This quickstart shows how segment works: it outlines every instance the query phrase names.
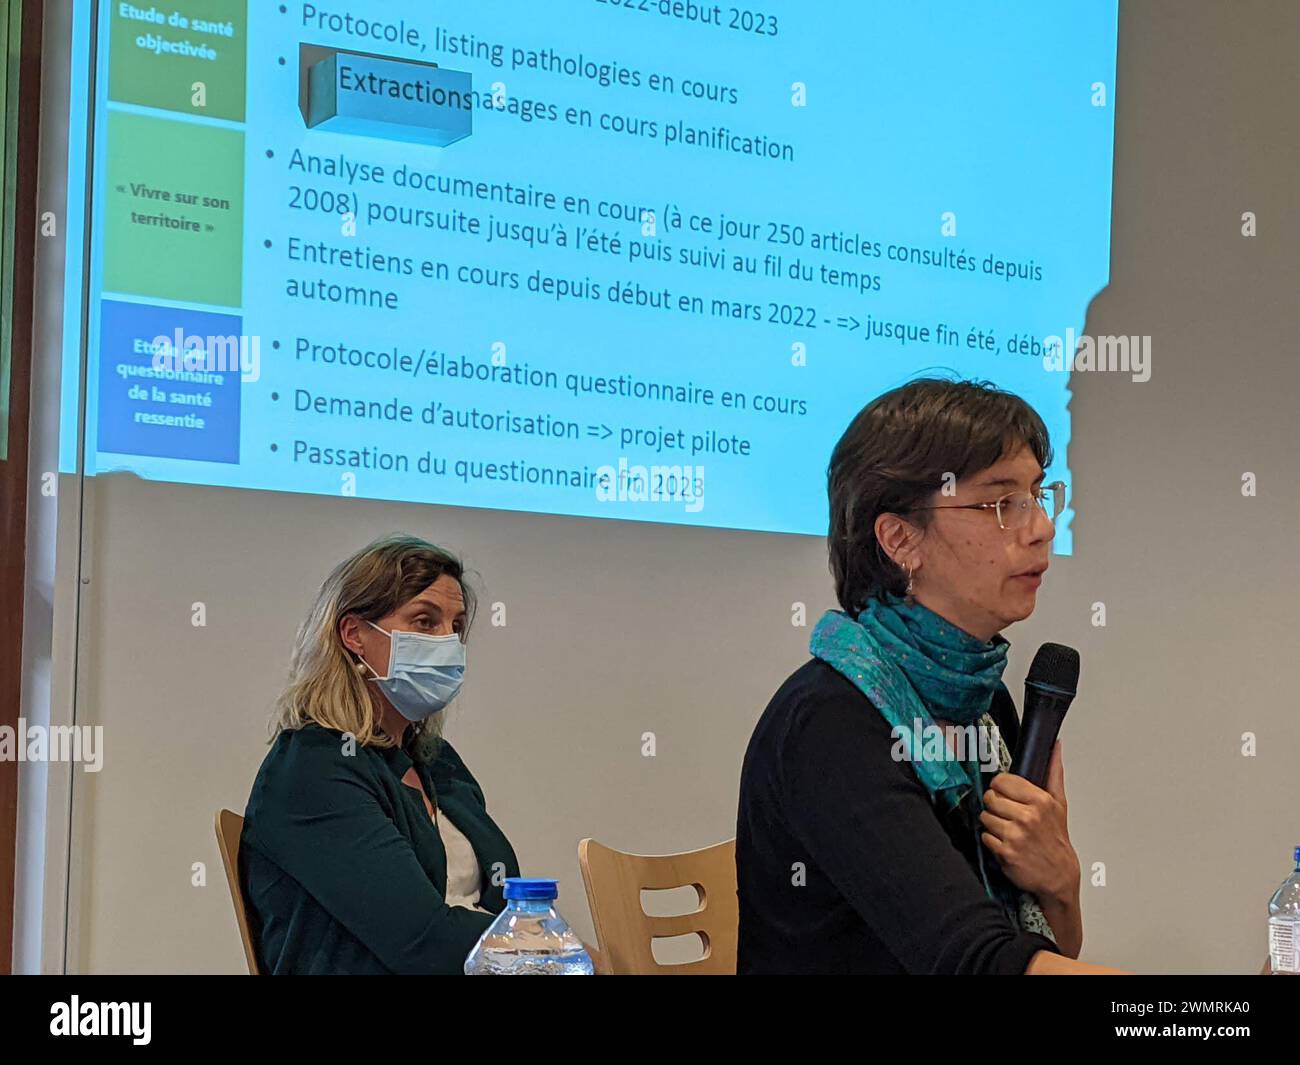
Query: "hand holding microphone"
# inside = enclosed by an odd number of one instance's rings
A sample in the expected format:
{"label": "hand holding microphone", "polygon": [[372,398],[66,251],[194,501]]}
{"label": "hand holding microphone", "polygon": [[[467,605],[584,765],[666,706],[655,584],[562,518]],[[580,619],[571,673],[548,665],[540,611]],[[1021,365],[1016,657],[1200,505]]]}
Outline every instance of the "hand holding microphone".
{"label": "hand holding microphone", "polygon": [[1033,893],[1042,901],[1053,900],[1065,901],[1077,893],[1080,874],[1079,860],[1069,839],[1063,765],[1060,744],[1052,751],[1045,789],[1011,773],[1002,773],[995,777],[983,798],[985,808],[980,817],[984,830],[981,837],[984,844],[996,857],[1007,878],[1020,889]]}

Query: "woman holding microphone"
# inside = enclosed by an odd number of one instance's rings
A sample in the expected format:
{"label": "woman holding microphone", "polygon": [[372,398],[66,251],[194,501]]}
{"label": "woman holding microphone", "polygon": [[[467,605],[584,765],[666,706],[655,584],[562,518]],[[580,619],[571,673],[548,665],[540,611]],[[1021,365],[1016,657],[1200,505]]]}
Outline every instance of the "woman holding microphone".
{"label": "woman holding microphone", "polygon": [[[1007,772],[1019,729],[1015,706],[1001,679],[1009,647],[1000,632],[1033,612],[1066,486],[1043,481],[1052,452],[1044,423],[1021,398],[979,383],[921,379],[884,394],[860,412],[834,449],[828,472],[830,565],[841,610],[828,612],[813,630],[810,660],[783,683],[758,722],[745,756],[737,816],[740,973],[1103,973],[1112,971],[1078,961],[1082,940],[1079,862],[1069,838],[1062,757],[1056,746],[1045,790]],[[961,750],[961,741],[979,736],[978,751]]]}

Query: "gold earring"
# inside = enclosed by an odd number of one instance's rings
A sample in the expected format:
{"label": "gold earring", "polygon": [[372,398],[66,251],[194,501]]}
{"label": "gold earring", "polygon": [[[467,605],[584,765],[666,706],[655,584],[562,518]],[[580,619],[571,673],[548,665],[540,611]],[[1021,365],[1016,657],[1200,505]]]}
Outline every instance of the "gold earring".
{"label": "gold earring", "polygon": [[914,567],[911,563],[907,563],[907,572],[908,578],[905,595],[906,599],[909,603],[914,602]]}

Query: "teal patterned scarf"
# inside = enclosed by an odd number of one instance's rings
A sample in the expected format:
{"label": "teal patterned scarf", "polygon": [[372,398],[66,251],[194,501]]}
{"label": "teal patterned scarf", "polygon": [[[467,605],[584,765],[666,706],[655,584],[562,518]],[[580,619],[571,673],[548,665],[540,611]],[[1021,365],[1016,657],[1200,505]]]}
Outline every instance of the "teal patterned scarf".
{"label": "teal patterned scarf", "polygon": [[976,850],[986,894],[1000,901],[1020,926],[1055,939],[1035,899],[1001,878],[996,892],[987,872],[978,816],[983,807],[978,748],[964,761],[949,754],[945,743],[937,751],[927,738],[939,735],[936,717],[960,726],[975,726],[987,736],[997,736],[999,771],[1008,770],[1011,759],[989,713],[994,695],[1001,688],[1009,645],[1001,635],[986,643],[963,631],[924,606],[892,596],[885,602],[872,598],[856,619],[838,611],[828,611],[814,627],[809,651],[838,671],[859,689],[891,726],[897,743],[935,804],[945,813],[958,806],[972,810]]}

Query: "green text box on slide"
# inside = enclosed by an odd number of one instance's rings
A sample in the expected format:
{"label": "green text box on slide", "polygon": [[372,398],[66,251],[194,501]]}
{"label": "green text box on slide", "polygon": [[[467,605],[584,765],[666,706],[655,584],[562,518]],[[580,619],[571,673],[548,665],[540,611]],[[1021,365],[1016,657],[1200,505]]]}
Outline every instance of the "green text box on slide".
{"label": "green text box on slide", "polygon": [[108,164],[104,201],[104,291],[158,297],[179,301],[237,307],[242,301],[244,133],[191,122],[169,120],[113,111],[108,116]]}
{"label": "green text box on slide", "polygon": [[168,4],[111,4],[110,21],[110,57],[109,98],[114,101],[241,122],[245,116],[247,21],[245,0],[176,0]]}

